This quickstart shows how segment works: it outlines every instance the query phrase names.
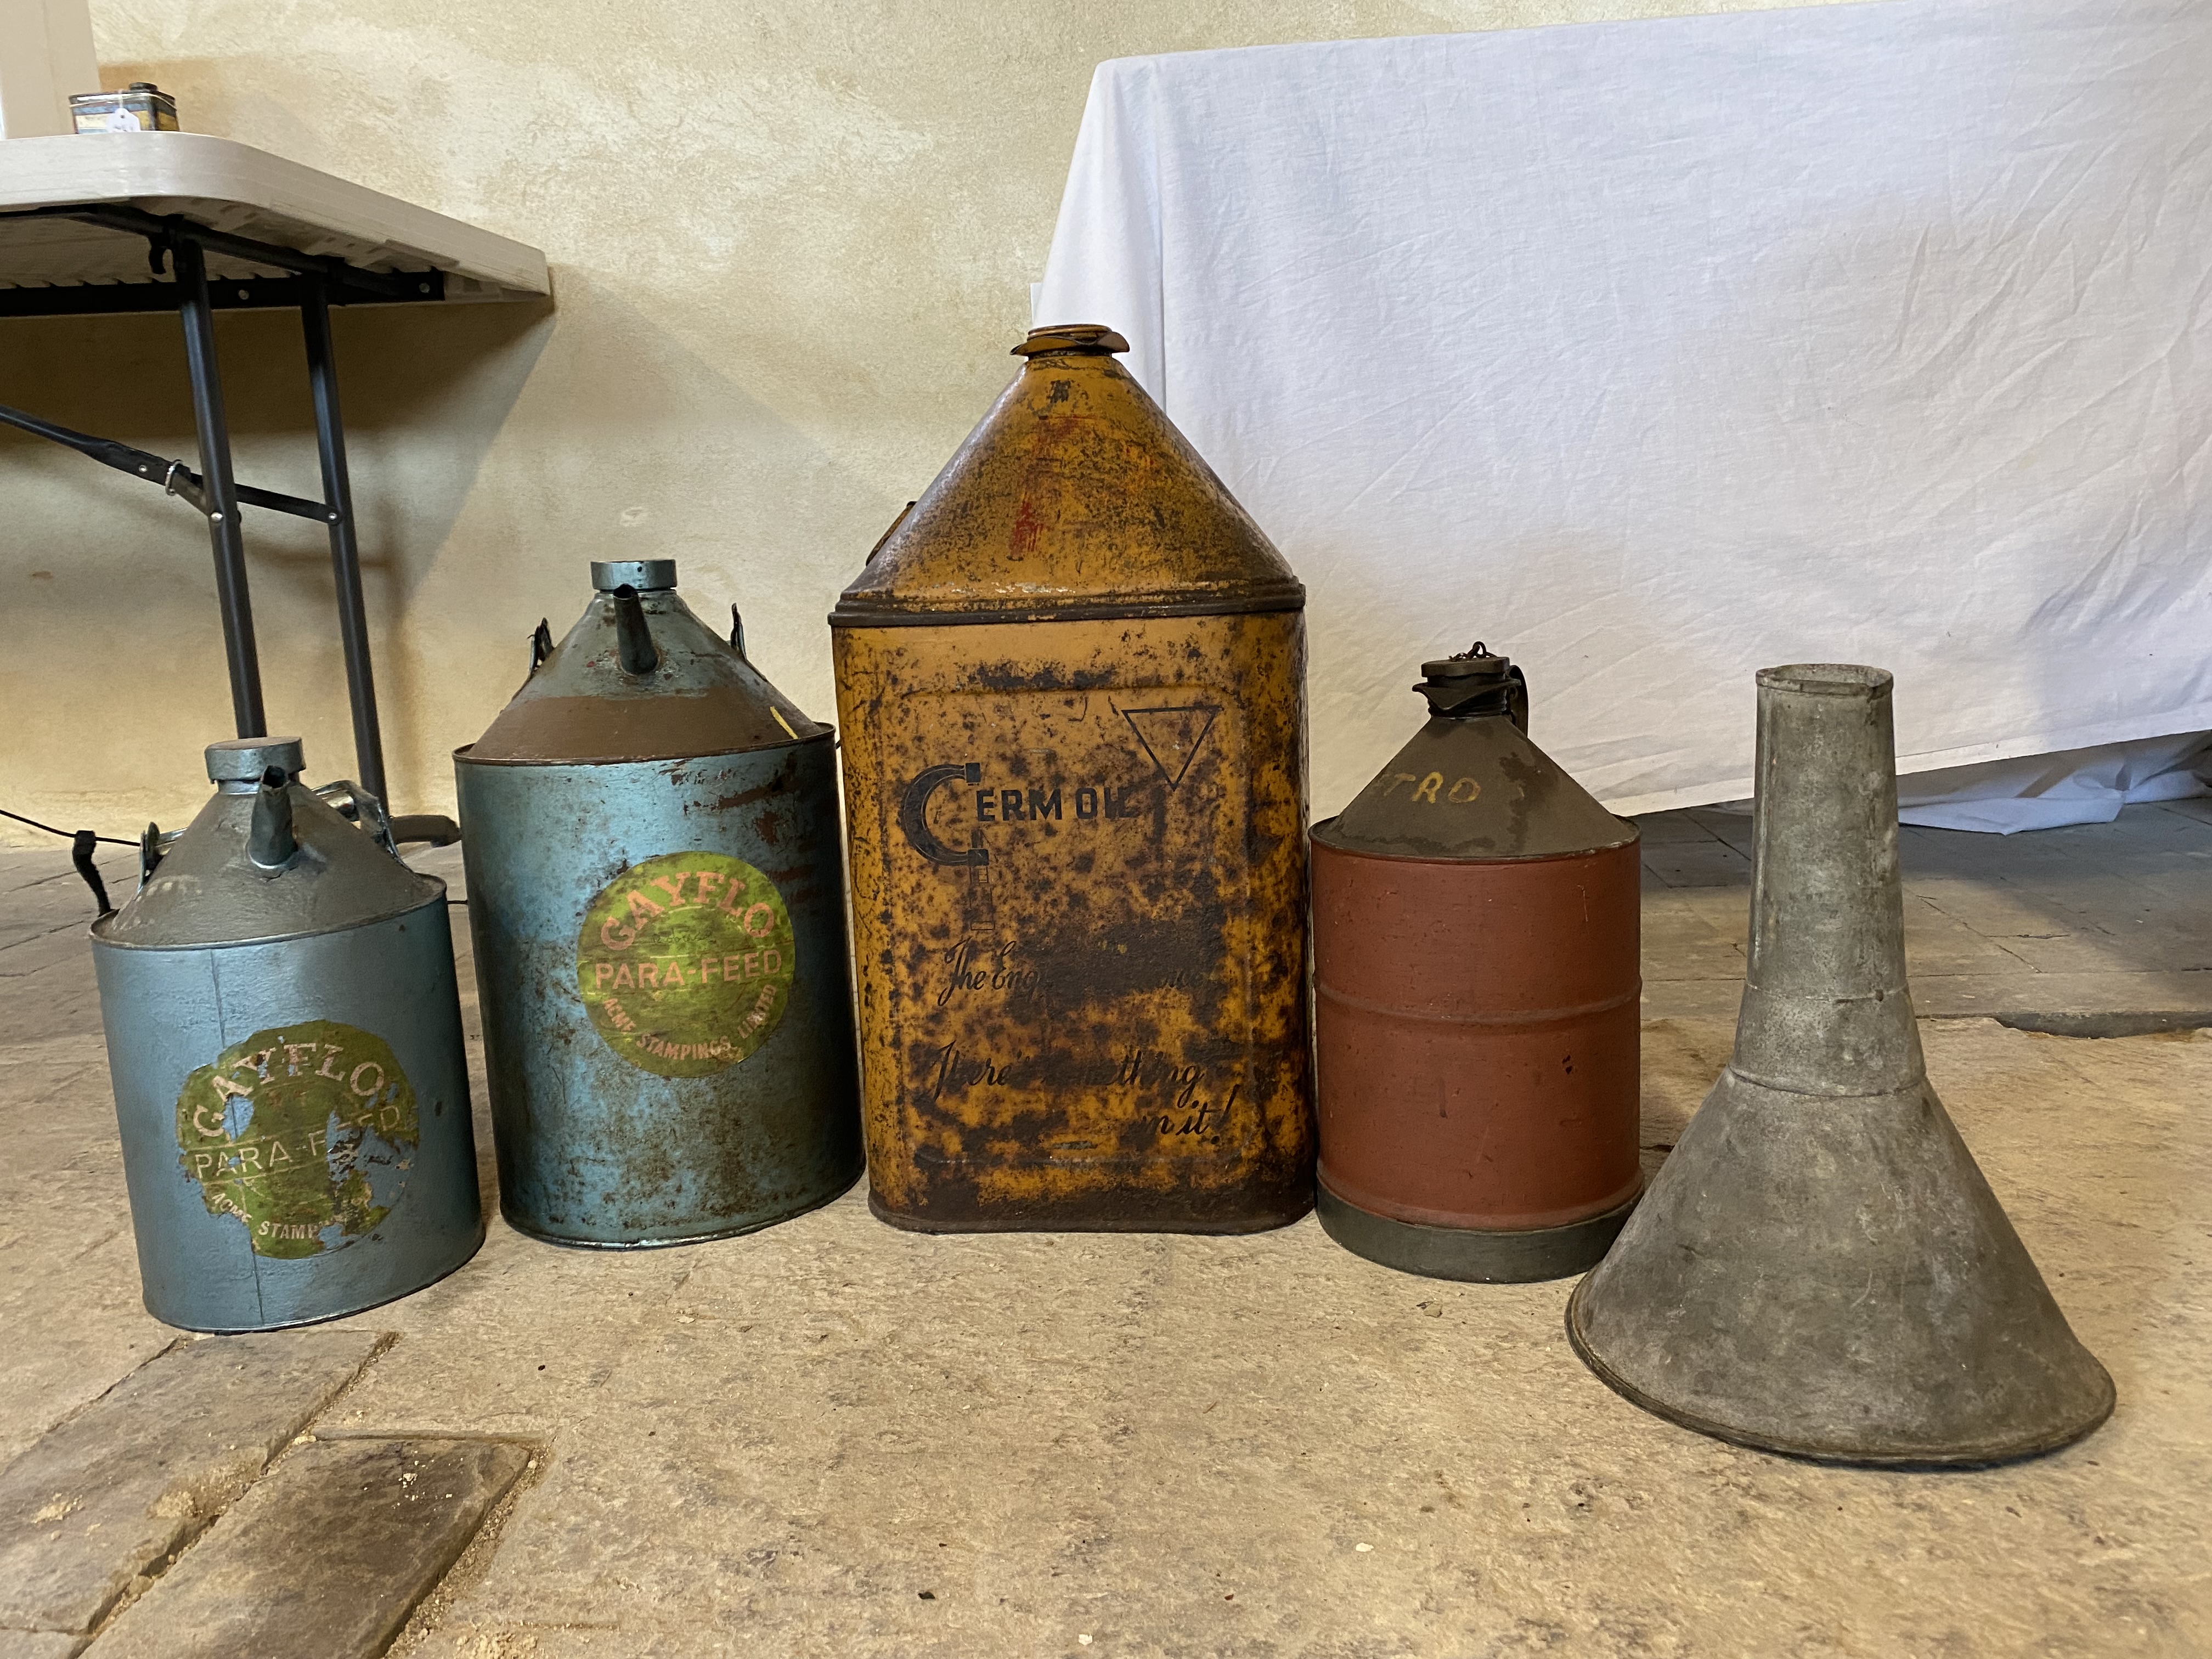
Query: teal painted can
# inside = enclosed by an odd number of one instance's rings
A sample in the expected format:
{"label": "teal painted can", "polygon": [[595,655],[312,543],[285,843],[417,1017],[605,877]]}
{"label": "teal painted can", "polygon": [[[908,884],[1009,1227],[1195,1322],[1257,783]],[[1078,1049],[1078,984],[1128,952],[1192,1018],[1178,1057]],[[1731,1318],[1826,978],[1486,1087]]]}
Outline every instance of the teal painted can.
{"label": "teal painted can", "polygon": [[541,623],[528,680],[480,739],[455,755],[468,896],[503,1214],[519,1230],[556,1243],[608,1249],[673,1244],[751,1231],[820,1206],[848,1188],[863,1170],[834,732],[805,716],[746,660],[738,626],[726,642],[678,598],[672,560],[593,562],[592,604],[557,647]]}
{"label": "teal painted can", "polygon": [[422,1289],[465,1263],[484,1238],[461,1021],[444,884],[400,861],[380,802],[350,782],[309,789],[296,738],[256,738],[210,744],[205,757],[215,792],[180,837],[148,830],[137,895],[93,925],[92,943],[145,1304],[155,1318],[192,1331],[267,1331],[357,1313]]}

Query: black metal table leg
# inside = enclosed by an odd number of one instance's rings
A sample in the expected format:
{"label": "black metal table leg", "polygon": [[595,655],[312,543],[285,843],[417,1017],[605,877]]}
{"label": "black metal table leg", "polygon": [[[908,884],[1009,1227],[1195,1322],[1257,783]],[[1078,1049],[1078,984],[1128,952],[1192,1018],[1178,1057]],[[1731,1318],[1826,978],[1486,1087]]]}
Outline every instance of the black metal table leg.
{"label": "black metal table leg", "polygon": [[316,420],[325,501],[330,508],[329,535],[354,733],[358,781],[381,801],[388,801],[358,552],[325,286],[321,277],[304,277],[301,307],[309,376]]}
{"label": "black metal table leg", "polygon": [[240,738],[266,735],[266,726],[228,426],[216,349],[204,251],[195,240],[180,234],[172,243],[191,388],[196,426],[236,726]]}

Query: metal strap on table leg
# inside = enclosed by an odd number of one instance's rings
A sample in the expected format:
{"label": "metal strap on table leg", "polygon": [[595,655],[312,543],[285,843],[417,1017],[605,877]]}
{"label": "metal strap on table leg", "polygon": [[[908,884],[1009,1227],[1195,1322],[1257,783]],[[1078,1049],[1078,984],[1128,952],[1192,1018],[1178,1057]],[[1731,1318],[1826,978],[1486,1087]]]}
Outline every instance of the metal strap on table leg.
{"label": "metal strap on table leg", "polygon": [[304,277],[301,308],[309,378],[316,420],[324,496],[331,514],[328,524],[340,630],[343,647],[359,780],[372,795],[388,799],[339,398],[326,288],[321,276]]}
{"label": "metal strap on table leg", "polygon": [[204,251],[196,240],[179,236],[171,243],[180,303],[206,506],[237,731],[241,738],[267,734],[242,538],[242,528],[212,323]]}

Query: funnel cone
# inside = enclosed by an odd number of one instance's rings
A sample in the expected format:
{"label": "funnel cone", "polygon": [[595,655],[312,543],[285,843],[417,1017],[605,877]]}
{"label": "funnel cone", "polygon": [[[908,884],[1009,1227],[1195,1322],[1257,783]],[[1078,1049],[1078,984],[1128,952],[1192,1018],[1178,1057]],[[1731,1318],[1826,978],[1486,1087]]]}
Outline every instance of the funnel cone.
{"label": "funnel cone", "polygon": [[1633,1402],[1680,1424],[1741,1444],[1821,1460],[1875,1465],[1975,1465],[2032,1455],[2069,1443],[2103,1422],[2114,1403],[2112,1379],[2076,1339],[1926,1078],[1904,965],[1890,675],[1853,665],[1801,665],[1759,673],[1753,921],[1746,985],[1733,1058],[1603,1262],[1577,1287],[1567,1310],[1570,1340],[1600,1378]]}

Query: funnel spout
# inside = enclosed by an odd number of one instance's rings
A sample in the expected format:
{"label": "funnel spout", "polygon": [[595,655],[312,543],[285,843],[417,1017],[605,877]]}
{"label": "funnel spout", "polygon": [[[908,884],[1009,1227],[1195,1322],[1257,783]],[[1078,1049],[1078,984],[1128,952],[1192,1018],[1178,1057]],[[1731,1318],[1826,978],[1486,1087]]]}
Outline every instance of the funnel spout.
{"label": "funnel spout", "polygon": [[1796,1092],[1831,1093],[1838,1076],[1851,1079],[1853,1093],[1881,1094],[1916,1085],[1925,1073],[1905,970],[1898,842],[1892,676],[1878,668],[1819,664],[1768,669],[1759,673],[1753,879],[1747,975],[1732,1068],[1743,1078]]}

